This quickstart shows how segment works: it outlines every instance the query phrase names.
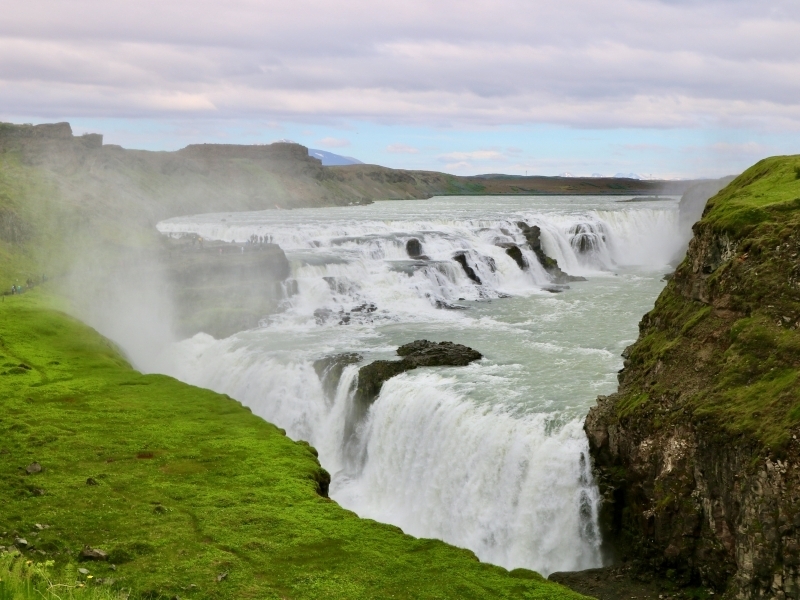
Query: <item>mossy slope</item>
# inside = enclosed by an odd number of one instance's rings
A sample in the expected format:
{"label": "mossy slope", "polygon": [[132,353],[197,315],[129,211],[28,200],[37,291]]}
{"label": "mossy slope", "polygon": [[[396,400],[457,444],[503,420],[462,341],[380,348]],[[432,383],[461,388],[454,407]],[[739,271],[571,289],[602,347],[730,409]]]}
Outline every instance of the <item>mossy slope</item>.
{"label": "mossy slope", "polygon": [[[109,342],[67,315],[50,309],[39,291],[0,302],[0,507],[0,545],[11,545],[16,534],[27,539],[31,548],[25,551],[31,558],[74,562],[85,545],[108,551],[110,561],[85,563],[96,579],[115,579],[114,586],[127,588],[144,597],[256,598],[580,598],[530,571],[511,571],[478,562],[472,553],[434,540],[414,539],[393,527],[360,518],[319,494],[326,481],[312,448],[293,441],[230,398],[158,375],[143,375],[133,370]],[[44,471],[29,475],[24,468],[36,460]],[[36,522],[50,527],[37,531]]]}
{"label": "mossy slope", "polygon": [[[666,393],[677,394],[682,410],[692,411],[698,423],[708,422],[713,430],[746,437],[756,448],[780,451],[791,438],[791,432],[800,426],[800,331],[800,182],[795,169],[800,167],[800,157],[775,157],[759,162],[709,201],[702,221],[696,225],[690,253],[641,325],[642,336],[630,352],[621,391],[620,409],[630,403],[628,396],[637,396],[646,391],[652,399]],[[659,405],[641,403],[642,412]]]}

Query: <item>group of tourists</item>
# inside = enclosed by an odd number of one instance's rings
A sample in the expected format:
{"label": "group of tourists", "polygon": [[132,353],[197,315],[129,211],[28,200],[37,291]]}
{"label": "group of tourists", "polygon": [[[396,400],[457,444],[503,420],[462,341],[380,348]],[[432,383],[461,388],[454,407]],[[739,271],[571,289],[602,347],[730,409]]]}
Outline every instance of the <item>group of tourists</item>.
{"label": "group of tourists", "polygon": [[267,235],[268,236],[261,236],[254,234],[245,242],[249,245],[260,245],[271,242],[271,236]]}
{"label": "group of tourists", "polygon": [[[30,278],[28,278],[25,286],[14,284],[11,286],[10,295],[17,295],[22,294],[26,290],[31,289],[37,285],[37,282]],[[44,275],[42,275],[40,282],[43,283],[47,281],[47,277]],[[3,293],[4,296],[9,294],[7,293]]]}

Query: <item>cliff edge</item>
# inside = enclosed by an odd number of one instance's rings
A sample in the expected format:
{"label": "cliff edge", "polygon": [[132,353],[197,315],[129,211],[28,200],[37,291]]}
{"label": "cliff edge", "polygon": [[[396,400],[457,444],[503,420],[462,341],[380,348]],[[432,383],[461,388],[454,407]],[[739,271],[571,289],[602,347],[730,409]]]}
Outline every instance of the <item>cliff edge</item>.
{"label": "cliff edge", "polygon": [[800,155],[765,159],[742,174],[708,202],[685,257],[651,311],[641,320],[639,340],[625,351],[618,393],[600,398],[587,417],[585,427],[604,500],[603,527],[617,558],[685,585],[704,585],[733,598],[800,598],[800,380]]}

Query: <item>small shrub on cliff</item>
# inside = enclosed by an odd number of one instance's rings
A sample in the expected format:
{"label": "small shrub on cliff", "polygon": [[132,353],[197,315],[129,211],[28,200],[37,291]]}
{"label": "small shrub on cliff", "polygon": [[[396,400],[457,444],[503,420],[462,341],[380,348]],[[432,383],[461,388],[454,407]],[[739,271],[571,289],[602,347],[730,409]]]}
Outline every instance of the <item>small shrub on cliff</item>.
{"label": "small shrub on cliff", "polygon": [[2,552],[0,556],[0,600],[63,600],[74,599],[97,600],[113,600],[127,598],[129,594],[96,584],[93,577],[81,575],[72,564],[57,570],[53,561],[37,562],[27,559],[17,552]]}

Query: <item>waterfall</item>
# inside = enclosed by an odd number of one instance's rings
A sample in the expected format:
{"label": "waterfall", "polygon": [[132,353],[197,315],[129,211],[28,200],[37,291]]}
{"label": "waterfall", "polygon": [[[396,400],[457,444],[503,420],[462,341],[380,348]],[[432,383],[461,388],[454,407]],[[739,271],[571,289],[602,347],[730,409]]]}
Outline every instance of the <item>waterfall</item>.
{"label": "waterfall", "polygon": [[[261,327],[219,341],[203,333],[174,345],[161,359],[162,371],[186,381],[229,394],[250,407],[254,413],[286,429],[291,438],[307,440],[319,450],[321,463],[332,473],[331,497],[360,515],[396,525],[414,536],[439,538],[474,551],[480,559],[510,568],[525,567],[544,573],[597,567],[602,563],[597,517],[600,500],[592,476],[582,418],[597,394],[613,392],[620,351],[636,337],[636,323],[661,288],[660,278],[680,242],[675,206],[617,208],[601,202],[581,209],[533,211],[521,205],[506,211],[464,206],[453,200],[443,208],[433,203],[381,203],[389,206],[339,210],[272,211],[189,217],[159,223],[159,230],[171,236],[194,232],[208,239],[243,242],[253,236],[266,236],[284,249],[292,267],[280,312],[265,317]],[[353,404],[359,366],[378,358],[391,358],[397,345],[424,337],[468,343],[487,356],[469,367],[420,369],[389,379],[366,413]],[[570,275],[589,277],[589,282],[557,287],[528,244],[522,224],[539,227],[542,250]],[[328,360],[344,351],[362,355],[334,369]],[[522,265],[506,250],[519,247]]]}

